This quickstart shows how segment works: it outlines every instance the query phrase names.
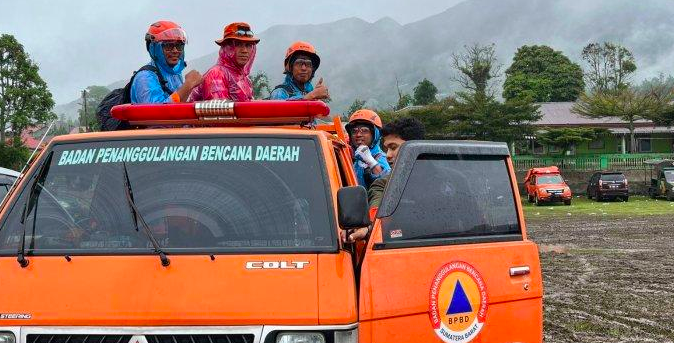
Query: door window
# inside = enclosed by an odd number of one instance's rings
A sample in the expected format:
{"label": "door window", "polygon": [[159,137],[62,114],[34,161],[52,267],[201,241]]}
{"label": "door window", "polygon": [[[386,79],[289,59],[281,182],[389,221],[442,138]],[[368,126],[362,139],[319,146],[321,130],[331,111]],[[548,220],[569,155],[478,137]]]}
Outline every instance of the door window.
{"label": "door window", "polygon": [[521,232],[509,173],[503,156],[445,156],[421,155],[414,164],[396,209],[391,216],[382,219],[383,239],[385,243],[405,241],[446,240],[459,240],[463,243],[467,237],[477,242],[499,240],[497,237],[511,235],[510,239],[503,240],[521,239]]}

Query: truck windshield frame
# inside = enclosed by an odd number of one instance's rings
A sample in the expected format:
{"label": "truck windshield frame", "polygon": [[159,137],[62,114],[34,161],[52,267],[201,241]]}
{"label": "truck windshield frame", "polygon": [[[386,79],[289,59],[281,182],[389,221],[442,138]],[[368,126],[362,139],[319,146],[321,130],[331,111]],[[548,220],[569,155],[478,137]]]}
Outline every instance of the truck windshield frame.
{"label": "truck windshield frame", "polygon": [[[122,161],[110,161],[101,166],[97,165],[98,149],[93,158],[81,157],[80,162],[69,162],[63,155],[77,150],[138,147],[166,147],[177,145],[198,147],[196,160],[167,161],[154,159],[144,165],[139,161],[127,163],[129,175],[134,186],[135,200],[161,242],[162,248],[168,255],[308,253],[336,253],[339,249],[334,207],[322,143],[318,136],[306,135],[253,134],[237,134],[164,135],[67,141],[50,144],[11,202],[7,203],[0,221],[0,256],[16,256],[17,246],[14,221],[29,186],[49,154],[54,153],[50,172],[53,178],[72,174],[57,173],[59,167],[75,170],[82,165],[82,172],[67,180],[77,186],[91,188],[88,193],[95,193],[102,184],[83,177],[84,183],[77,185],[77,176],[94,168],[101,170],[99,179],[105,181],[106,196],[116,210],[113,224],[90,223],[96,220],[94,201],[103,196],[90,195],[91,201],[88,206],[90,216],[75,216],[78,221],[68,229],[73,239],[79,239],[79,228],[99,228],[98,233],[113,225],[118,236],[130,236],[101,245],[94,239],[84,245],[63,246],[44,244],[40,247],[40,222],[36,233],[27,237],[26,256],[81,255],[150,255],[156,253],[145,236],[134,237],[129,231],[142,236],[135,228],[123,191]],[[248,155],[240,154],[240,160],[211,159],[213,155],[201,150],[213,146],[250,146],[252,150]],[[73,202],[81,199],[61,199],[58,191],[42,192],[52,207],[69,214]],[[291,147],[302,153],[278,155],[257,155],[257,150],[280,146]],[[189,236],[170,245],[170,234],[178,228],[192,234],[198,231],[198,236]],[[164,206],[166,215],[162,217],[152,210],[158,204]],[[56,231],[57,224],[49,224],[45,232]],[[196,209],[205,213],[174,214]],[[167,179],[160,178],[169,174],[185,174]],[[157,179],[146,186],[150,174]],[[197,245],[181,244],[177,242],[192,242],[193,237]],[[202,185],[205,193],[191,189]],[[161,220],[165,228],[156,229]],[[155,191],[157,199],[148,200]],[[141,247],[137,239],[144,239]],[[177,184],[175,191],[169,187]]]}

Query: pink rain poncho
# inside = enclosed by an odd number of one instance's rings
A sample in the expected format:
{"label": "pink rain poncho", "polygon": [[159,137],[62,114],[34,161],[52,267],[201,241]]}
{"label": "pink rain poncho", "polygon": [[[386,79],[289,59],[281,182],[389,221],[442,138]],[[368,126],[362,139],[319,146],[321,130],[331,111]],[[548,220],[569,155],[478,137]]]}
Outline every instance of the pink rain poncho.
{"label": "pink rain poncho", "polygon": [[253,45],[248,62],[242,68],[236,64],[234,42],[230,40],[225,43],[219,50],[219,57],[217,63],[207,71],[204,76],[202,84],[194,88],[189,97],[189,101],[194,101],[218,99],[228,99],[234,101],[249,101],[253,99],[253,90],[252,83],[249,76],[256,53],[256,45]]}

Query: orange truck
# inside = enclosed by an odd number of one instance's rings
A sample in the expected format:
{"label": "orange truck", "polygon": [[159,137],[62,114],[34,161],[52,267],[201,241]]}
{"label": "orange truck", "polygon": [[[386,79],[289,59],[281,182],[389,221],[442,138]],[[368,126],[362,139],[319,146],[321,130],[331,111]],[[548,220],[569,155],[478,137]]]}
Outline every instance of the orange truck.
{"label": "orange truck", "polygon": [[[315,125],[314,119],[328,115],[329,109],[321,102],[254,101],[246,103],[215,102],[166,105],[120,105],[112,113],[135,127],[161,127],[57,136],[45,147],[3,203],[0,212],[0,343],[283,343],[424,342],[542,342],[542,285],[537,246],[528,239],[512,165],[506,144],[484,142],[420,141],[403,145],[382,202],[372,223],[365,189],[357,185],[345,133],[339,120]],[[365,243],[348,244],[339,239],[342,231],[371,225],[371,235]]]}
{"label": "orange truck", "polygon": [[533,203],[538,206],[545,203],[558,202],[562,202],[566,205],[571,205],[572,197],[571,189],[561,175],[559,169],[555,165],[550,167],[534,168],[529,169],[525,176],[525,186],[529,203]]}

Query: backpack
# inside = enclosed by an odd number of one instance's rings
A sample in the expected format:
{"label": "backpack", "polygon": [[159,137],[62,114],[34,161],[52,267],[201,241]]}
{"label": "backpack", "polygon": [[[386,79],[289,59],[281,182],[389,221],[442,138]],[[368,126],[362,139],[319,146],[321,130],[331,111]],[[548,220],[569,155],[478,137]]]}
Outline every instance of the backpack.
{"label": "backpack", "polygon": [[169,94],[173,93],[168,87],[166,82],[157,68],[151,65],[146,65],[134,72],[128,83],[122,88],[118,88],[113,90],[105,96],[103,100],[99,104],[96,110],[96,115],[102,131],[111,131],[129,129],[130,127],[129,123],[112,117],[111,112],[112,107],[118,105],[131,103],[131,87],[136,74],[141,71],[148,70],[154,72],[158,78],[163,91]]}

